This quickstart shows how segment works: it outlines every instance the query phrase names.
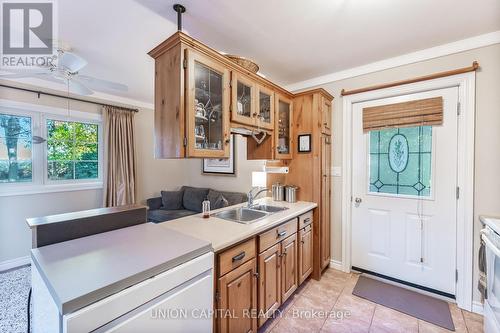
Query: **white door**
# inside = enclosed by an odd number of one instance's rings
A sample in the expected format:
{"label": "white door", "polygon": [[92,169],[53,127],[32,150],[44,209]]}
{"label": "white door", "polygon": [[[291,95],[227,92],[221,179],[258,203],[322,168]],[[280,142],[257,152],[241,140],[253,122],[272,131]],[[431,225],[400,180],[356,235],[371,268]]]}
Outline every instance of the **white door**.
{"label": "white door", "polygon": [[[458,87],[448,88],[358,103],[353,105],[352,216],[352,266],[446,293],[455,295],[456,247],[457,159],[457,117]],[[444,114],[443,125],[388,129],[363,133],[362,124],[363,107],[391,104],[434,97],[443,96]]]}

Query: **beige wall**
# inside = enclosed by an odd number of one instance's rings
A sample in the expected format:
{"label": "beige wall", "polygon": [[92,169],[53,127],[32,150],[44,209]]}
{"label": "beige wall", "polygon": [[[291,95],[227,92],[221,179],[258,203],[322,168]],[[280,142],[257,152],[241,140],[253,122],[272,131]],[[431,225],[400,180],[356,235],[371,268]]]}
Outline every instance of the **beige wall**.
{"label": "beige wall", "polygon": [[[333,166],[342,166],[342,99],[340,95],[340,90],[359,88],[375,84],[385,83],[425,75],[447,70],[470,66],[474,60],[479,61],[481,68],[477,73],[476,82],[476,121],[475,166],[474,215],[474,286],[477,281],[477,254],[479,243],[479,231],[481,227],[478,216],[482,214],[496,215],[500,216],[500,173],[498,172],[500,164],[500,44],[422,62],[395,68],[327,84],[321,86],[335,96],[333,120],[334,124],[333,141]],[[333,177],[333,203],[332,251],[334,260],[341,260],[341,195],[342,177]],[[479,294],[474,288],[474,300],[479,300]]]}
{"label": "beige wall", "polygon": [[[102,189],[91,190],[11,196],[0,196],[0,263],[29,255],[29,251],[31,247],[31,234],[25,222],[26,218],[96,208],[101,207],[102,201]],[[200,165],[197,160],[155,160],[153,154],[153,111],[148,109],[142,109],[136,114],[135,123],[137,158],[137,187],[138,201],[143,204],[147,198],[157,195],[163,189],[175,189],[187,183],[192,165]],[[4,88],[0,88],[0,98],[38,105],[43,105],[61,108],[67,108],[66,100],[42,95],[39,100],[36,94],[18,91]],[[95,113],[100,113],[101,107],[91,104],[71,101],[70,106],[71,110]]]}

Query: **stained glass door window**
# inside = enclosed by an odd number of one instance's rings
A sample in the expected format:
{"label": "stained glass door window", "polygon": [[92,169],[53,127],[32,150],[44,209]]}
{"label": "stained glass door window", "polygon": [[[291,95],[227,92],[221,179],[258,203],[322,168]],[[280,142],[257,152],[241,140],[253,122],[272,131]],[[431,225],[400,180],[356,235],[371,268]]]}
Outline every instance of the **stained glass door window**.
{"label": "stained glass door window", "polygon": [[369,175],[369,193],[375,193],[427,197],[431,196],[432,150],[432,126],[417,126],[419,127],[395,128],[369,132],[369,158],[370,164]]}

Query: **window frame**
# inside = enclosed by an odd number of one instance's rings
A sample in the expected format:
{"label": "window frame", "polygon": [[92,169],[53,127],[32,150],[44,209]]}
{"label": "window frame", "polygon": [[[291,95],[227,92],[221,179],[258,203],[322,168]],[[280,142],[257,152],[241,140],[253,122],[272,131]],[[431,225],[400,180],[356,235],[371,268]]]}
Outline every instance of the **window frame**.
{"label": "window frame", "polygon": [[104,148],[102,115],[100,114],[70,110],[52,107],[35,105],[31,104],[0,99],[0,113],[11,115],[29,117],[31,118],[31,124],[32,136],[38,136],[47,139],[47,126],[46,121],[50,119],[64,121],[89,123],[98,125],[98,178],[92,179],[52,180],[48,178],[48,170],[47,141],[41,144],[32,144],[32,182],[18,182],[0,183],[0,196],[9,196],[42,193],[73,191],[99,189],[103,189],[104,153]]}

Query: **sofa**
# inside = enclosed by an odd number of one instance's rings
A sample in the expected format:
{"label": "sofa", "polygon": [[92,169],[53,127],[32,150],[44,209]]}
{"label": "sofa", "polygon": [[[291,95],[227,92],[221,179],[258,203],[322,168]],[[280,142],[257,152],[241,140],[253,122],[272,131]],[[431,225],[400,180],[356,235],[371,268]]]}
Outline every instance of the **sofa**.
{"label": "sofa", "polygon": [[208,188],[200,188],[187,186],[183,186],[179,191],[161,191],[160,197],[151,198],[147,200],[148,212],[148,222],[159,223],[191,215],[202,212],[202,202],[207,198],[210,202],[211,211],[217,209],[242,203],[248,199],[246,193],[220,191]]}

